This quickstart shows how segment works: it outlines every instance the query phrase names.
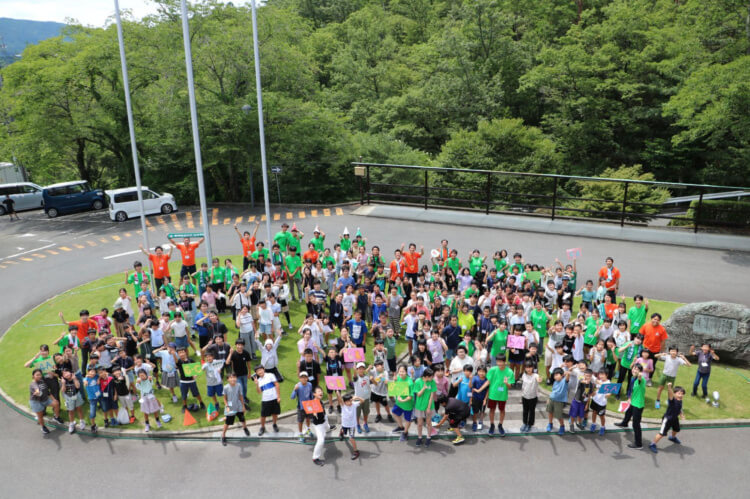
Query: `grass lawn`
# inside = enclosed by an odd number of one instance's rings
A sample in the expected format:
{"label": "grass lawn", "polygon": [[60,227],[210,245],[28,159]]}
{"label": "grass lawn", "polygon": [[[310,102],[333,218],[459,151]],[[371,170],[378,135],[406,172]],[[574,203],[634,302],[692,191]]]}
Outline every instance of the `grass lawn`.
{"label": "grass lawn", "polygon": [[[58,318],[58,312],[63,311],[67,320],[77,320],[80,309],[87,308],[94,316],[103,306],[111,310],[119,289],[123,284],[124,274],[118,273],[70,290],[33,309],[9,330],[0,342],[0,387],[16,401],[28,405],[28,386],[31,380],[31,370],[22,365],[35,355],[40,344],[48,343],[52,354],[59,350],[52,344],[65,329]],[[280,371],[287,380],[280,384],[282,413],[296,408],[295,401],[290,399],[290,394],[296,381],[297,341],[299,337],[297,329],[304,319],[307,310],[302,304],[294,303],[289,306],[294,330],[286,330],[286,321],[282,313],[282,324],[289,335],[283,337],[279,347]],[[182,428],[181,401],[174,404],[167,389],[156,391],[157,398],[162,402],[166,412],[172,416],[172,421],[165,425],[165,429],[178,430]],[[260,397],[255,390],[255,384],[248,382],[248,397],[251,403],[251,411],[245,415],[251,419],[260,417]],[[232,346],[239,332],[232,320],[231,311],[221,315],[221,319],[229,329],[228,340]],[[192,413],[198,423],[190,429],[219,424],[218,419],[208,423],[204,410]],[[207,404],[205,376],[198,376],[199,390]],[[132,425],[127,425],[122,428],[142,428],[142,416],[136,406],[136,417],[140,420]],[[170,264],[171,275],[179,276],[179,258]],[[372,362],[372,338],[368,336],[367,361]],[[99,412],[96,423],[101,427],[104,421]],[[241,262],[241,257],[235,255],[234,261]],[[132,294],[132,285],[127,285],[128,292]],[[66,411],[62,410],[63,419],[67,419]],[[84,414],[88,411],[87,403],[84,407]],[[190,348],[191,357],[197,359]]]}

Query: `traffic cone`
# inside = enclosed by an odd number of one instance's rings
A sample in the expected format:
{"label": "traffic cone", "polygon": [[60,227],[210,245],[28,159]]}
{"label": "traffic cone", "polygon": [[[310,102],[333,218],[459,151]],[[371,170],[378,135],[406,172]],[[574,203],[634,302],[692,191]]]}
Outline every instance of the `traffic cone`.
{"label": "traffic cone", "polygon": [[218,417],[218,411],[213,403],[209,403],[209,404],[207,408],[207,412],[206,416],[208,421],[212,421]]}
{"label": "traffic cone", "polygon": [[185,411],[184,413],[183,426],[189,426],[197,423],[196,419],[194,418],[190,412],[191,411]]}

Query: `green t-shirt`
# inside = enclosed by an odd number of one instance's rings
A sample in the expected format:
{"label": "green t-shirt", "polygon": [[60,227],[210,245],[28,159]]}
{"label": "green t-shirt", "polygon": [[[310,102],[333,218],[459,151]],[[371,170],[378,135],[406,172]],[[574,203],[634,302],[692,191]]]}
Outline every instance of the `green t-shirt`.
{"label": "green t-shirt", "polygon": [[351,247],[352,243],[351,239],[347,238],[341,238],[340,241],[340,246],[342,251],[347,252]]}
{"label": "green t-shirt", "polygon": [[210,282],[210,275],[211,275],[209,271],[201,271],[203,270],[196,272],[196,278],[198,283],[201,288],[205,288],[207,287],[209,282]]}
{"label": "green t-shirt", "polygon": [[[396,405],[402,409],[402,410],[409,411],[413,410],[414,406],[414,398],[410,396],[409,400],[401,401],[400,398],[396,398]],[[409,390],[409,394],[413,394],[413,382],[411,378],[407,376],[406,378],[397,377],[395,381],[398,383],[404,383],[408,384]]]}
{"label": "green t-shirt", "polygon": [[472,313],[470,312],[466,314],[459,312],[458,317],[458,325],[461,329],[464,334],[472,329],[476,322]]}
{"label": "green t-shirt", "polygon": [[460,342],[458,346],[464,346],[467,350],[467,354],[469,357],[473,357],[476,348],[473,342],[470,342],[466,343],[468,342],[464,340]]}
{"label": "green t-shirt", "polygon": [[387,353],[387,359],[396,359],[396,347],[397,341],[395,337],[391,337],[385,336],[384,340],[384,345],[386,349]]}
{"label": "green t-shirt", "polygon": [[638,378],[633,380],[632,390],[631,397],[631,406],[638,408],[644,408],[645,402],[646,382],[642,376]]}
{"label": "green t-shirt", "polygon": [[[434,379],[425,383],[424,378],[420,378],[413,384],[413,395],[416,399],[415,406],[414,405],[415,410],[426,411],[429,407],[430,398],[431,394],[437,391],[437,388]],[[423,392],[421,396],[417,396],[418,392],[427,384],[427,389]]]}
{"label": "green t-shirt", "polygon": [[290,233],[287,243],[287,250],[291,251],[291,248],[295,248],[296,253],[301,256],[301,246],[302,236],[296,236]]}
{"label": "green t-shirt", "polygon": [[547,334],[548,324],[548,318],[546,312],[543,310],[538,310],[535,308],[530,312],[529,317],[530,321],[531,321],[535,331],[537,332],[540,338],[544,338]]}
{"label": "green t-shirt", "polygon": [[635,343],[631,341],[632,342],[627,343],[628,348],[625,349],[620,356],[620,362],[622,367],[627,368],[631,368],[633,361],[637,358],[640,353],[641,347],[640,345],[635,345]]}
{"label": "green t-shirt", "polygon": [[595,335],[598,327],[603,321],[600,319],[596,320],[590,315],[585,321],[584,344],[590,346],[596,345],[597,340]]}
{"label": "green t-shirt", "polygon": [[[251,259],[253,260],[257,260],[261,254],[262,254],[266,261],[269,257],[269,251],[266,247],[261,250],[255,250],[251,255]],[[262,268],[257,270],[262,271]]]}
{"label": "green t-shirt", "polygon": [[180,285],[179,290],[181,291],[185,291],[185,293],[189,295],[192,294],[194,295],[197,294],[197,290],[195,286],[191,283],[186,283],[188,284],[184,284]]}
{"label": "green t-shirt", "polygon": [[488,399],[496,401],[507,401],[508,397],[508,390],[505,381],[510,384],[515,383],[514,375],[512,370],[506,366],[502,371],[498,366],[490,368],[487,374],[487,379],[490,381]]}
{"label": "green t-shirt", "polygon": [[639,332],[641,327],[645,324],[646,320],[647,308],[642,304],[640,308],[632,307],[628,310],[627,315],[630,321],[630,329],[631,335],[636,336]]}
{"label": "green t-shirt", "polygon": [[286,253],[287,248],[291,241],[292,241],[293,237],[288,231],[284,232],[285,231],[280,231],[274,235],[274,243],[278,244],[281,251]]}
{"label": "green t-shirt", "polygon": [[211,276],[211,283],[222,283],[226,282],[226,267],[212,267],[210,272]]}
{"label": "green t-shirt", "polygon": [[329,255],[330,256],[325,256],[320,259],[323,269],[327,268],[329,261],[333,266],[335,270],[336,265],[336,261],[333,257]]}
{"label": "green t-shirt", "polygon": [[325,236],[321,236],[313,238],[312,238],[310,242],[312,243],[316,251],[320,252],[321,254],[324,250],[324,246]]}
{"label": "green t-shirt", "polygon": [[473,276],[475,275],[477,271],[479,271],[483,263],[483,259],[481,257],[477,257],[471,256],[469,262],[469,267],[471,275]]}
{"label": "green t-shirt", "polygon": [[577,272],[571,272],[570,275],[570,286],[574,289],[578,288],[577,287]]}
{"label": "green t-shirt", "polygon": [[59,351],[60,355],[64,352],[64,348],[69,345],[74,348],[79,346],[79,342],[75,332],[72,333],[72,339],[70,334],[66,335],[60,340],[59,345],[60,350]]}
{"label": "green t-shirt", "polygon": [[498,274],[502,273],[504,268],[508,265],[506,260],[504,259],[493,259],[495,269],[497,270]]}
{"label": "green t-shirt", "polygon": [[[293,255],[287,255],[285,259],[286,267],[287,267],[289,276],[292,277],[292,275],[302,264],[301,258],[297,255],[291,256]],[[294,278],[301,278],[301,273],[298,273]]]}
{"label": "green t-shirt", "polygon": [[507,329],[503,330],[498,329],[495,335],[492,340],[492,345],[490,355],[491,359],[495,359],[497,355],[506,355],[506,351],[508,331]]}
{"label": "green t-shirt", "polygon": [[127,283],[134,285],[134,294],[136,297],[141,290],[140,284],[146,280],[150,282],[152,281],[151,276],[148,272],[142,272],[134,272],[128,276]]}
{"label": "green t-shirt", "polygon": [[52,356],[47,356],[45,357],[38,357],[31,365],[31,369],[40,369],[43,375],[46,375],[55,369],[55,363]]}
{"label": "green t-shirt", "polygon": [[456,277],[458,276],[461,265],[460,260],[456,257],[452,257],[454,258],[450,258],[446,259],[444,264],[450,268],[453,272]]}
{"label": "green t-shirt", "polygon": [[163,290],[167,293],[165,294],[174,301],[176,300],[176,294],[174,286],[171,284],[163,284],[160,289],[159,291]]}

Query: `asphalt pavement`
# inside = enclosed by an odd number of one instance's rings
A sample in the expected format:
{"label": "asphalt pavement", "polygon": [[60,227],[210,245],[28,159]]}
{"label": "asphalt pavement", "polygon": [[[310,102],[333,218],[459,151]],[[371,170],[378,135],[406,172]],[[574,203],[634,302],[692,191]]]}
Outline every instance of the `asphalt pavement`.
{"label": "asphalt pavement", "polygon": [[[459,449],[440,441],[427,451],[395,442],[361,442],[362,458],[353,463],[343,443],[327,445],[327,465],[321,469],[310,463],[311,447],[297,444],[242,442],[223,448],[219,443],[92,439],[55,432],[44,440],[33,423],[0,404],[0,457],[3,497],[31,497],[54,490],[58,495],[86,497],[123,492],[125,487],[150,495],[259,493],[267,497],[312,497],[349,492],[363,496],[450,493],[458,494],[501,493],[505,485],[520,493],[540,497],[610,492],[618,497],[696,497],[711,494],[717,497],[740,497],[749,483],[744,471],[749,429],[686,430],[683,434],[684,446],[666,446],[656,457],[647,451],[633,452],[624,447],[630,435],[613,432],[601,439],[582,434],[560,438],[545,436],[469,441]],[[565,248],[582,247],[582,256],[578,263],[579,283],[595,276],[606,256],[612,256],[622,273],[622,292],[675,301],[702,301],[715,299],[745,303],[750,253],[696,249],[597,239],[371,218],[351,215],[352,207],[276,209],[271,233],[277,232],[282,220],[294,221],[309,236],[318,223],[332,244],[346,225],[352,234],[360,226],[369,244],[379,244],[388,260],[396,246],[413,241],[427,250],[437,247],[443,236],[463,254],[476,247],[486,254],[501,248],[522,252],[526,261],[549,265],[556,257],[565,262]],[[119,224],[109,221],[106,212],[90,212],[50,219],[40,212],[26,212],[18,223],[0,219],[0,273],[5,283],[0,317],[0,331],[4,331],[18,318],[45,299],[93,279],[130,269],[142,238],[138,219]],[[240,247],[232,226],[237,222],[245,229],[262,216],[259,210],[222,206],[210,210],[213,246],[215,255],[240,254]],[[151,245],[166,242],[166,233],[200,230],[198,211],[193,209],[162,217],[149,217]],[[65,478],[68,467],[75,470],[74,476]]]}

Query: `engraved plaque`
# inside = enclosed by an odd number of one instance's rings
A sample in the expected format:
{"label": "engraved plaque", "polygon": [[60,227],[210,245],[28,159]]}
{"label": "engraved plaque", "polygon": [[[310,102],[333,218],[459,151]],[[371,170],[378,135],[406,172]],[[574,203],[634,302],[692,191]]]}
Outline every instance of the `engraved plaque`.
{"label": "engraved plaque", "polygon": [[733,338],[737,337],[738,321],[734,319],[701,314],[694,315],[693,330],[696,333],[703,334],[715,338]]}

